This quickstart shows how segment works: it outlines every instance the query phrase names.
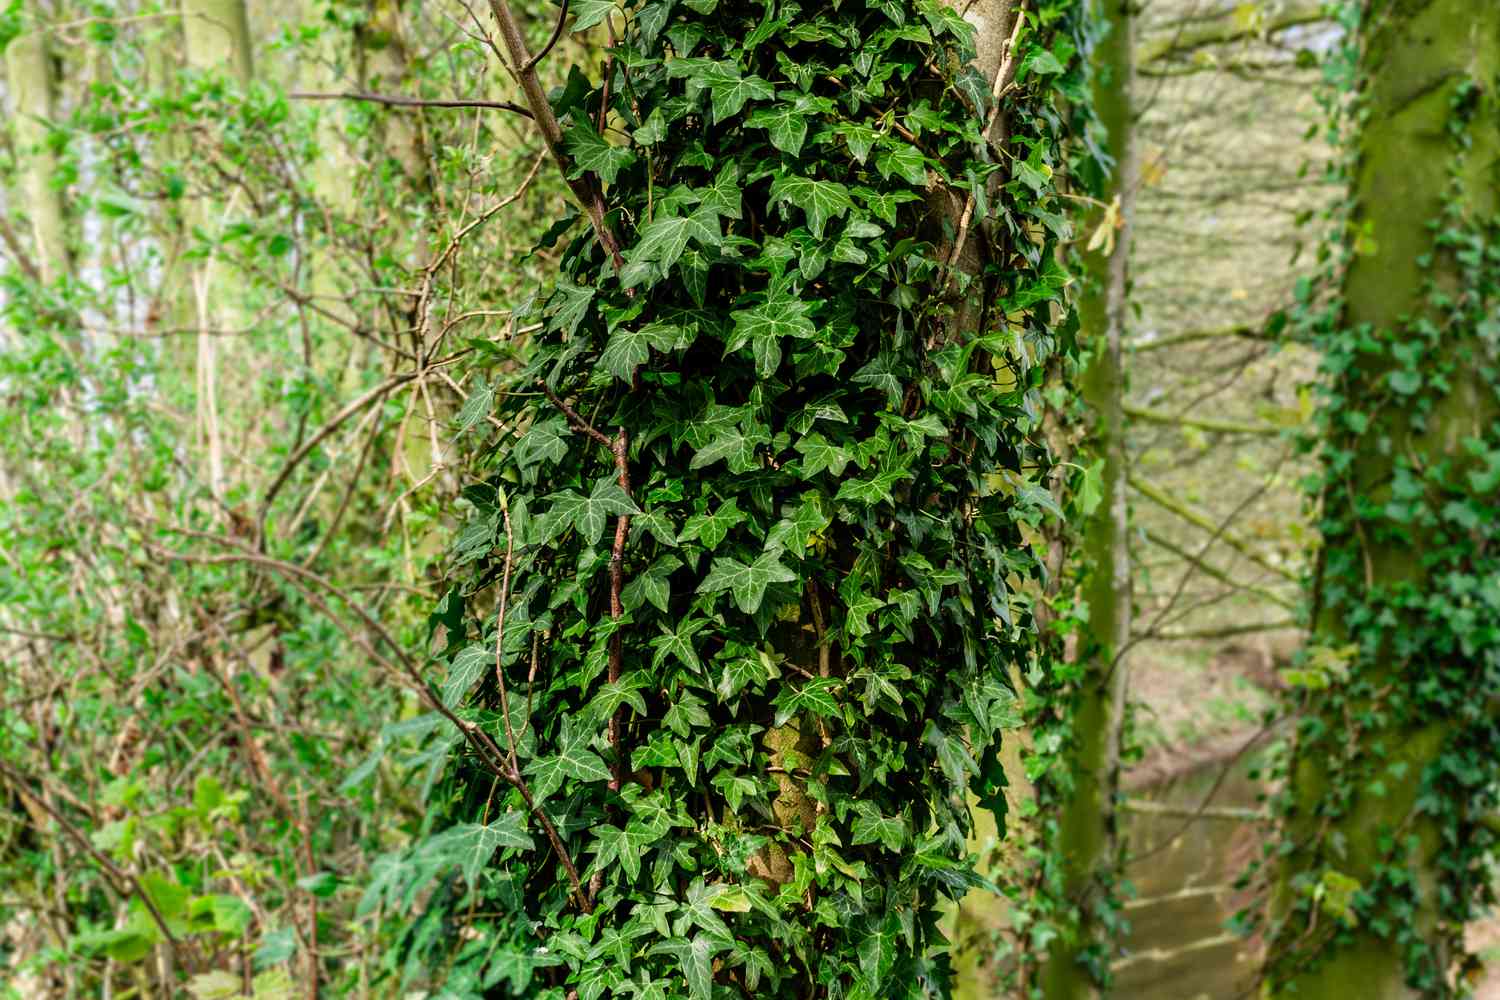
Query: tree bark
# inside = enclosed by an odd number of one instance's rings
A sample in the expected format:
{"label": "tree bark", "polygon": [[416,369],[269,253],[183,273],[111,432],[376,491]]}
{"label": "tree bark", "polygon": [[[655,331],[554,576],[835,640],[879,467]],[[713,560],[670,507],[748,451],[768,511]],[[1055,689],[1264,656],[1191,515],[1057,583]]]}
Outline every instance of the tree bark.
{"label": "tree bark", "polygon": [[21,175],[21,198],[33,231],[36,270],[45,283],[55,282],[68,272],[69,265],[63,197],[54,185],[58,160],[47,144],[48,123],[53,116],[54,82],[47,35],[36,3],[28,3],[31,20],[29,30],[13,39],[5,50],[8,86],[11,102],[11,121]]}
{"label": "tree bark", "polygon": [[1079,305],[1083,330],[1097,344],[1081,385],[1084,399],[1093,417],[1092,446],[1102,462],[1101,500],[1085,529],[1083,558],[1088,572],[1083,594],[1088,606],[1087,671],[1073,721],[1075,740],[1068,762],[1075,789],[1058,820],[1066,896],[1077,908],[1079,923],[1077,937],[1061,936],[1054,942],[1040,977],[1047,1000],[1074,1000],[1097,995],[1095,975],[1083,961],[1096,946],[1110,946],[1091,911],[1101,880],[1111,877],[1117,860],[1116,794],[1128,675],[1124,659],[1131,629],[1131,596],[1123,400],[1125,377],[1121,354],[1127,303],[1128,264],[1136,186],[1132,136],[1131,78],[1133,74],[1131,0],[1099,0],[1099,14],[1108,21],[1109,31],[1094,53],[1096,112],[1105,128],[1116,167],[1103,199],[1112,206],[1098,223],[1113,228],[1087,257],[1088,281]]}

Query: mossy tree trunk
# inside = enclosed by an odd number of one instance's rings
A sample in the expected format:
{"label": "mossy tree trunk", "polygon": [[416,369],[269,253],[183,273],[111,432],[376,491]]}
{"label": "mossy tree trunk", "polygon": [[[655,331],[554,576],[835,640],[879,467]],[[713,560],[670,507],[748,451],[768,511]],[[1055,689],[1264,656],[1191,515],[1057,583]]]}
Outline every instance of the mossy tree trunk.
{"label": "mossy tree trunk", "polygon": [[1310,679],[1289,777],[1284,849],[1272,906],[1267,996],[1313,1000],[1354,997],[1370,1000],[1451,995],[1456,947],[1469,900],[1481,893],[1480,857],[1494,837],[1482,831],[1483,809],[1493,787],[1494,720],[1480,696],[1496,680],[1493,648],[1500,608],[1483,601],[1466,611],[1465,588],[1493,578],[1494,468],[1500,461],[1493,309],[1495,235],[1500,169],[1500,117],[1493,90],[1500,79],[1500,6],[1460,0],[1370,0],[1359,57],[1364,82],[1340,323],[1324,336],[1323,550],[1313,596],[1315,638],[1305,673]]}
{"label": "mossy tree trunk", "polygon": [[1073,717],[1074,741],[1066,760],[1074,787],[1059,816],[1059,844],[1066,897],[1076,909],[1079,933],[1056,938],[1040,977],[1048,1000],[1071,1000],[1097,995],[1097,984],[1107,972],[1110,930],[1101,908],[1116,867],[1115,798],[1127,684],[1124,658],[1132,626],[1123,401],[1122,339],[1126,316],[1129,248],[1135,193],[1133,160],[1131,82],[1133,72],[1131,0],[1098,0],[1098,14],[1109,28],[1094,54],[1095,108],[1117,165],[1101,199],[1110,206],[1100,213],[1086,259],[1088,285],[1080,300],[1080,319],[1093,350],[1082,384],[1084,400],[1093,419],[1092,444],[1099,466],[1100,497],[1085,529],[1082,557],[1087,573],[1082,595],[1088,609],[1087,628],[1079,649],[1081,676]]}

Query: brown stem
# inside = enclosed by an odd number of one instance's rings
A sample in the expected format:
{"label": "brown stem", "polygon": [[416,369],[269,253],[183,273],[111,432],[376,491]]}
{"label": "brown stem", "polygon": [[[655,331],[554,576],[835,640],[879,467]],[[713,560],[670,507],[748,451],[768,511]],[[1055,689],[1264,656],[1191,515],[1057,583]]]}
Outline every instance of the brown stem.
{"label": "brown stem", "polygon": [[[622,427],[613,440],[597,429],[543,382],[542,388],[548,399],[562,412],[574,431],[586,435],[611,451],[615,463],[618,483],[627,496],[633,499],[628,460],[628,436]],[[629,514],[621,514],[617,516],[610,566],[610,612],[612,620],[618,621],[623,615],[624,556],[630,521]],[[623,746],[623,706],[619,706],[609,721],[608,736],[614,758],[609,788],[617,792],[622,786],[627,767]],[[608,665],[608,681],[613,684],[621,678],[623,663],[623,638],[617,630],[611,637]]]}
{"label": "brown stem", "polygon": [[569,13],[569,0],[562,0],[558,17],[552,35],[542,49],[522,67],[522,73],[530,71],[546,56],[557,43],[562,35],[564,26]]}
{"label": "brown stem", "polygon": [[366,92],[299,92],[288,92],[288,98],[302,100],[347,100],[372,103],[398,107],[468,109],[472,108],[502,110],[512,112],[528,118],[534,117],[531,111],[524,107],[510,102],[467,99],[430,99]]}
{"label": "brown stem", "polygon": [[603,197],[596,178],[587,173],[577,178],[570,177],[570,165],[563,143],[563,134],[537,74],[523,34],[507,0],[490,0],[490,7],[529,107],[545,142],[569,187],[588,213],[596,234],[611,258],[617,273],[624,265],[618,240],[605,219]]}
{"label": "brown stem", "polygon": [[[629,514],[620,514],[617,518],[610,567],[611,588],[610,595],[611,618],[617,622],[623,615],[622,593],[624,582],[624,552],[629,529]],[[617,707],[609,722],[609,741],[615,756],[613,777],[610,782],[611,791],[617,791],[622,787],[626,764],[622,752],[623,706]],[[620,485],[628,497],[632,494],[628,465],[628,439],[624,429],[620,427],[612,447]],[[610,683],[618,682],[622,673],[623,653],[622,634],[617,630],[611,637],[608,667],[608,679]]]}

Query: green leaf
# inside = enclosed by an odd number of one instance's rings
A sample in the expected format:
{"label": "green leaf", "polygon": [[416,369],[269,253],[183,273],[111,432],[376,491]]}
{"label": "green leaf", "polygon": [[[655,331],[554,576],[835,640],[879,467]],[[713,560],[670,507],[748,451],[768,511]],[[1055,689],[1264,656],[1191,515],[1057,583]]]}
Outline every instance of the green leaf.
{"label": "green leaf", "polygon": [[756,463],[755,449],[758,444],[765,443],[764,435],[752,436],[736,426],[719,430],[717,435],[695,453],[690,463],[690,469],[699,469],[720,460],[726,460],[731,472],[743,472],[755,467]]}
{"label": "green leaf", "polygon": [[474,385],[470,387],[468,396],[457,417],[458,432],[460,436],[466,433],[489,416],[493,405],[494,391],[481,374],[476,379]]}
{"label": "green leaf", "polygon": [[611,824],[594,827],[595,841],[590,849],[596,854],[594,870],[603,870],[612,860],[618,860],[629,878],[633,880],[639,877],[643,850],[660,836],[657,832],[642,827],[637,821],[632,820],[622,829]]}
{"label": "green leaf", "polygon": [[884,392],[893,410],[900,405],[902,382],[898,372],[898,363],[891,353],[883,351],[853,375],[853,382],[869,385]]}
{"label": "green leaf", "polygon": [[802,478],[809,479],[825,469],[836,477],[842,475],[850,459],[846,450],[829,442],[821,433],[815,432],[801,437],[794,446],[797,451],[804,456],[802,464]]}
{"label": "green leaf", "polygon": [[727,701],[738,695],[740,691],[750,684],[763,685],[770,679],[771,672],[764,658],[758,652],[731,658],[725,663],[716,689],[722,700]]}
{"label": "green leaf", "polygon": [[649,679],[640,671],[633,671],[626,674],[618,681],[604,684],[587,708],[591,717],[601,722],[613,716],[617,709],[623,705],[629,704],[638,715],[644,716],[648,712],[641,689],[650,685]]}
{"label": "green leaf", "polygon": [[853,844],[858,845],[879,842],[891,852],[901,852],[905,846],[907,839],[907,829],[905,821],[899,817],[883,817],[872,804],[865,802],[858,803],[861,814],[854,819],[852,824]]}
{"label": "green leaf", "polygon": [[676,263],[691,240],[701,247],[714,247],[721,245],[722,239],[718,213],[713,208],[701,206],[688,216],[658,218],[644,227],[636,244],[625,253],[631,263],[656,262],[666,269]]}
{"label": "green leaf", "polygon": [[771,107],[760,109],[752,113],[745,121],[747,127],[767,130],[770,141],[774,147],[793,156],[800,154],[808,132],[808,119],[799,104],[782,103]]}
{"label": "green leaf", "polygon": [[723,166],[710,186],[696,191],[701,197],[700,211],[711,211],[723,217],[738,220],[742,218],[742,190],[738,164],[731,161]]}
{"label": "green leaf", "polygon": [[613,478],[601,478],[595,485],[588,498],[572,491],[549,495],[552,505],[542,519],[542,544],[547,544],[570,526],[576,527],[583,539],[590,545],[596,545],[602,536],[608,515],[637,514],[638,508]]}
{"label": "green leaf", "polygon": [[636,368],[649,360],[651,347],[664,352],[676,349],[682,340],[682,328],[669,323],[656,322],[634,329],[618,329],[613,332],[607,345],[600,357],[600,365],[608,372],[623,382],[629,383],[633,381]]}
{"label": "green leaf", "polygon": [[773,182],[770,193],[772,205],[786,201],[803,210],[807,217],[809,228],[815,238],[822,239],[827,220],[842,217],[854,207],[848,189],[842,184],[832,181],[820,181],[796,175],[782,175]]}
{"label": "green leaf", "polygon": [[800,299],[785,297],[777,297],[754,307],[733,312],[734,331],[726,346],[726,354],[740,349],[747,343],[751,344],[760,377],[768,377],[776,371],[781,359],[781,339],[789,337],[808,339],[816,336],[816,329],[806,315],[810,303]]}
{"label": "green leaf", "polygon": [[621,596],[622,604],[626,611],[633,611],[647,601],[665,614],[668,610],[671,589],[669,578],[671,573],[683,564],[677,556],[667,555],[658,559],[645,571],[636,575],[623,589]]}
{"label": "green leaf", "polygon": [[569,176],[576,178],[586,173],[594,173],[606,183],[613,183],[621,170],[633,163],[637,156],[631,149],[613,146],[597,131],[586,117],[576,118],[564,137],[564,147],[577,165]]}
{"label": "green leaf", "polygon": [[783,725],[791,718],[804,712],[811,712],[819,717],[828,718],[838,717],[838,704],[834,697],[835,692],[842,686],[842,679],[821,677],[812,679],[798,689],[784,688],[774,701],[778,708],[775,718],[775,726]]}
{"label": "green leaf", "polygon": [[895,964],[896,944],[896,934],[894,928],[883,927],[866,935],[857,947],[861,970],[872,990],[879,989],[884,983]]}
{"label": "green leaf", "polygon": [[831,517],[824,511],[818,492],[805,493],[806,500],[790,514],[774,525],[767,537],[767,546],[782,546],[798,554],[805,553],[815,536],[819,535],[831,524]]}
{"label": "green leaf", "polygon": [[527,850],[535,847],[534,841],[526,832],[526,817],[523,813],[509,812],[488,824],[465,823],[453,826],[425,842],[420,849],[419,857],[425,864],[439,870],[454,866],[460,867],[465,881],[474,885],[480,872],[489,862],[496,850],[505,847]]}
{"label": "green leaf", "polygon": [[441,695],[443,704],[451,709],[461,703],[473,686],[495,662],[495,651],[493,647],[478,644],[467,646],[455,656],[450,666],[442,688]]}
{"label": "green leaf", "polygon": [[706,618],[692,618],[679,623],[675,631],[662,624],[660,628],[664,634],[657,637],[650,642],[655,652],[653,668],[659,668],[668,656],[672,656],[685,666],[697,673],[702,673],[703,665],[694,648],[693,636],[709,624]]}
{"label": "green leaf", "polygon": [[695,515],[687,519],[682,531],[679,535],[679,541],[699,540],[708,551],[716,549],[731,529],[746,519],[746,514],[739,509],[737,498],[731,498],[718,506],[714,512]]}
{"label": "green leaf", "polygon": [[564,780],[569,778],[586,782],[608,781],[612,776],[602,757],[587,748],[591,738],[587,730],[582,728],[575,729],[572,718],[564,714],[559,739],[559,753],[536,759],[527,764],[523,771],[532,778],[531,791],[537,801],[544,800],[562,786]]}
{"label": "green leaf", "polygon": [[913,474],[908,470],[900,468],[886,470],[866,479],[857,479],[844,481],[834,499],[841,500],[853,500],[868,506],[891,499],[892,491],[896,485],[904,479],[911,478]]}
{"label": "green leaf", "polygon": [[581,32],[602,23],[606,18],[619,11],[614,0],[574,0],[570,8],[576,17],[571,30],[575,32]]}
{"label": "green leaf", "polygon": [[877,156],[877,169],[881,176],[888,179],[893,175],[898,176],[915,187],[926,187],[928,178],[925,158],[916,147],[906,143],[897,143],[895,147]]}
{"label": "green leaf", "polygon": [[560,278],[549,304],[553,306],[552,329],[564,331],[570,337],[574,335],[583,318],[587,315],[588,308],[595,294],[594,288],[579,286]]}
{"label": "green leaf", "polygon": [[747,565],[734,558],[720,556],[715,558],[708,574],[697,590],[701,593],[716,593],[729,589],[737,606],[746,614],[754,614],[760,607],[766,588],[773,583],[790,583],[797,579],[796,573],[782,565],[779,560],[782,553],[780,549],[771,549],[764,552],[753,564]]}

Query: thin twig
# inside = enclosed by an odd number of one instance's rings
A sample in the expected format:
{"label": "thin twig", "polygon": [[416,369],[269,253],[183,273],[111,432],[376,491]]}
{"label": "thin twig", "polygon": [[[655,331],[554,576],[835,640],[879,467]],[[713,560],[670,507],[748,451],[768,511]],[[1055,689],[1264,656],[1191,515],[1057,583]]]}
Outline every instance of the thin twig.
{"label": "thin twig", "polygon": [[625,266],[619,242],[605,218],[603,194],[596,176],[588,172],[573,178],[570,162],[564,147],[562,131],[535,70],[523,33],[507,0],[490,0],[490,7],[510,56],[510,61],[544,141],[569,187],[588,213],[597,237],[610,255],[617,274]]}
{"label": "thin twig", "polygon": [[569,0],[561,0],[561,8],[552,35],[542,49],[527,62],[521,69],[522,73],[528,72],[534,69],[540,62],[548,54],[561,38],[566,20],[569,14]]}
{"label": "thin twig", "polygon": [[288,93],[289,98],[301,100],[347,100],[401,107],[470,109],[477,108],[509,111],[533,119],[533,113],[527,108],[510,102],[469,99],[430,99],[366,92],[299,92]]}

